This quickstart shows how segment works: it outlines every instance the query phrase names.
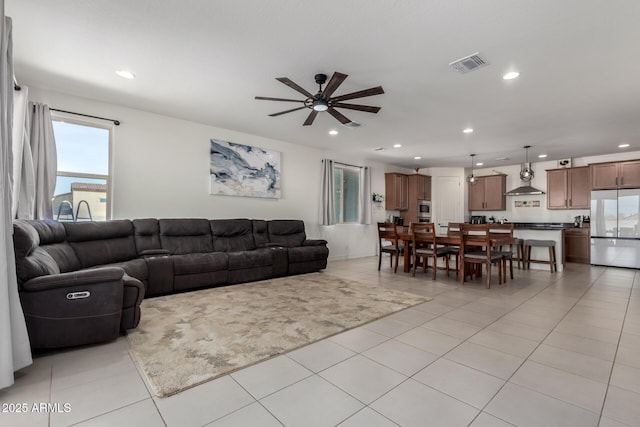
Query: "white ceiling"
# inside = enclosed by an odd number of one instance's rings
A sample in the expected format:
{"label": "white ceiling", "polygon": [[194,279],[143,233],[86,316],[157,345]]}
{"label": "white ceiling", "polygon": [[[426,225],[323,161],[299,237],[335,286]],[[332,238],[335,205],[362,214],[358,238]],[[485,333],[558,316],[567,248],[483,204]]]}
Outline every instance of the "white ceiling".
{"label": "white ceiling", "polygon": [[[340,151],[403,167],[469,166],[471,152],[487,167],[505,165],[495,158],[510,157],[509,165],[524,161],[523,145],[531,145],[529,160],[544,152],[549,160],[616,152],[620,143],[632,144],[627,150],[640,150],[640,0],[455,0],[325,0],[321,2],[294,0],[6,0],[6,14],[13,18],[15,70],[18,82],[289,142]],[[340,111],[363,127],[349,130],[326,113],[320,113],[313,126],[301,126],[309,112],[302,110],[274,118],[267,115],[292,108],[297,104],[254,100],[254,95],[302,99],[301,95],[274,79],[284,76],[315,93],[314,74],[336,71],[350,75],[334,95],[382,85],[386,94],[349,102],[383,107],[378,114],[346,110]],[[448,63],[477,51],[490,65],[467,74],[458,74]],[[138,78],[128,81],[113,74],[116,69],[130,69]],[[500,77],[509,70],[520,71],[520,78],[506,82]],[[461,132],[468,125],[476,130],[469,136]],[[338,136],[328,136],[330,129],[338,129]]]}

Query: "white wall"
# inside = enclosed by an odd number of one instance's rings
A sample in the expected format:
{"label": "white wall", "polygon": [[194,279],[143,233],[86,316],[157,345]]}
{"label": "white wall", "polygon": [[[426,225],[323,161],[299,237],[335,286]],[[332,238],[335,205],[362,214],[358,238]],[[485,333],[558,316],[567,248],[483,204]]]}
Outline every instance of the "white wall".
{"label": "white wall", "polygon": [[[377,232],[374,222],[385,216],[374,206],[373,225],[359,225],[345,224],[328,227],[318,225],[321,160],[326,157],[346,163],[371,166],[372,192],[384,193],[384,165],[359,158],[346,158],[333,153],[285,142],[187,121],[37,88],[31,86],[29,99],[47,103],[50,107],[120,120],[121,126],[114,126],[114,140],[112,150],[112,218],[161,218],[174,217],[300,219],[305,221],[307,235],[311,238],[324,238],[329,241],[330,259],[370,256],[376,254]],[[215,138],[280,151],[282,164],[281,199],[269,199],[209,195],[209,140]]]}

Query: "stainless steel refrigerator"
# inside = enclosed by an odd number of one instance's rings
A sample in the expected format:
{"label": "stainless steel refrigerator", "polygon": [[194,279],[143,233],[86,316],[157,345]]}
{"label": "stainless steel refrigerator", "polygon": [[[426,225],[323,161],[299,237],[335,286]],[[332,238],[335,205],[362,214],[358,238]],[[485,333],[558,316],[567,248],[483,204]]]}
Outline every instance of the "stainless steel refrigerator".
{"label": "stainless steel refrigerator", "polygon": [[625,189],[623,190],[600,190],[591,192],[591,264],[621,267],[640,268],[640,189]]}

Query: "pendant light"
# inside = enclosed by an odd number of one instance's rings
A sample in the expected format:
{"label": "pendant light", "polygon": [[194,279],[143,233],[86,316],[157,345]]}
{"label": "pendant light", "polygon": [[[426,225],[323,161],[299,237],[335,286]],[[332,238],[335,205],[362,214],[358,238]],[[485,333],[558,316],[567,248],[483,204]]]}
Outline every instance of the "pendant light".
{"label": "pendant light", "polygon": [[524,163],[520,172],[520,177],[522,181],[529,182],[533,179],[534,175],[534,171],[532,170],[528,161],[528,150],[531,146],[528,145],[523,147],[526,151],[525,158],[525,163]]}
{"label": "pendant light", "polygon": [[474,167],[474,160],[475,154],[470,154],[471,160],[471,174],[467,177],[467,181],[472,185],[476,183],[476,179],[473,173]]}

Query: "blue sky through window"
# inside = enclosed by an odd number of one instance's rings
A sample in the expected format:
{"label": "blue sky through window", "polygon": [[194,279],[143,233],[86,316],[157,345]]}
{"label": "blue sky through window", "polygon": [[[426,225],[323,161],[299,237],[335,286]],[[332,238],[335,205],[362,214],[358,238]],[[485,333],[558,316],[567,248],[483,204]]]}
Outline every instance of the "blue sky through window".
{"label": "blue sky through window", "polygon": [[[56,120],[52,120],[56,142],[58,171],[88,174],[108,175],[109,143],[109,130]],[[81,182],[106,184],[106,179],[101,179],[58,176],[54,195],[69,193],[73,182]]]}
{"label": "blue sky through window", "polygon": [[109,143],[109,130],[105,129],[81,125],[54,120],[53,125],[57,149],[58,171],[108,175]]}

